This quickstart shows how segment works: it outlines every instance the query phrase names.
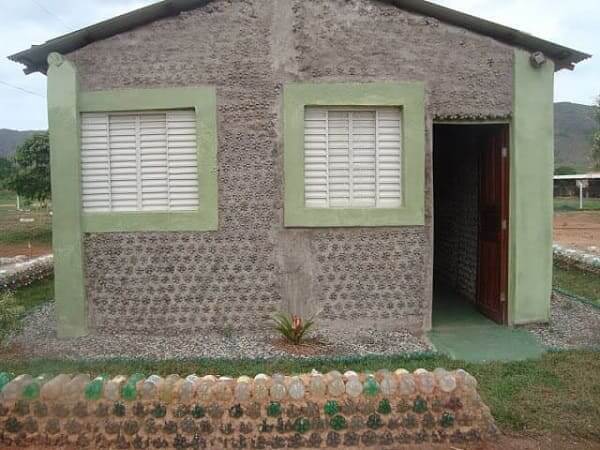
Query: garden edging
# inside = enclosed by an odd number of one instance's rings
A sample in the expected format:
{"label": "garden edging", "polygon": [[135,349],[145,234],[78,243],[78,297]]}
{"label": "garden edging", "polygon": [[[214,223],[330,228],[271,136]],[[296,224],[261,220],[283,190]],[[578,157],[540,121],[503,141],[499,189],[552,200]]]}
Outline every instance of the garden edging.
{"label": "garden edging", "polygon": [[456,444],[490,439],[499,433],[489,410],[479,397],[475,378],[463,370],[449,372],[443,369],[430,372],[420,368],[412,373],[400,369],[393,372],[382,369],[375,374],[341,373],[334,371],[324,374],[317,372],[290,377],[279,374],[236,378],[188,375],[185,379],[177,375],[145,377],[139,374],[111,378],[99,377],[92,380],[88,374],[33,378],[29,375],[21,375],[11,380],[8,374],[0,373],[0,383],[3,387],[0,403],[0,444],[34,448],[41,446],[76,446],[80,448],[317,448],[360,448],[374,445],[380,448],[400,444],[431,442]]}
{"label": "garden edging", "polygon": [[0,292],[6,290],[13,290],[21,287],[30,285],[35,281],[50,277],[53,273],[53,255],[49,254],[34,258],[23,262],[19,261],[0,267]]}
{"label": "garden edging", "polygon": [[553,252],[554,262],[562,266],[573,267],[586,271],[598,274],[600,274],[600,256],[571,248],[564,247],[558,244],[553,244]]}

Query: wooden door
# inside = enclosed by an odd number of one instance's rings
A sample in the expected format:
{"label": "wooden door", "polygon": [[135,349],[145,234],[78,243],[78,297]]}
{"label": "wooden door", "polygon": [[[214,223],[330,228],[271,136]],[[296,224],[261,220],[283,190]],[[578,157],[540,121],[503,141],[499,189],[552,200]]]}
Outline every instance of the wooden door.
{"label": "wooden door", "polygon": [[482,134],[481,142],[480,173],[479,216],[478,272],[477,295],[477,305],[480,311],[491,319],[499,323],[507,323],[508,237],[508,201],[509,197],[508,182],[508,125],[498,125],[487,128]]}

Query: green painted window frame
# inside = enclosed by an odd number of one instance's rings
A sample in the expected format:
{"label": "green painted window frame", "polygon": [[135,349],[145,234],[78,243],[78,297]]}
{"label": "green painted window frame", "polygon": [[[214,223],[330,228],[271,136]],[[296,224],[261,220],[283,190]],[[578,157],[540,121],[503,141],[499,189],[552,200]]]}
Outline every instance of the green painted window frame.
{"label": "green painted window frame", "polygon": [[79,114],[91,112],[105,112],[144,111],[178,109],[194,109],[196,114],[199,208],[194,211],[136,212],[82,213],[82,231],[86,233],[140,231],[209,231],[218,229],[217,141],[216,98],[216,91],[214,87],[195,87],[191,88],[161,88],[112,90],[79,92]]}
{"label": "green painted window frame", "polygon": [[[424,225],[424,177],[425,141],[424,83],[420,82],[410,82],[396,83],[374,82],[376,83],[295,83],[284,85],[284,92],[284,223],[286,227],[362,227],[420,225]],[[361,106],[396,106],[402,109],[402,206],[397,208],[309,208],[305,206],[304,193],[304,111],[306,106],[344,106],[348,107]]]}

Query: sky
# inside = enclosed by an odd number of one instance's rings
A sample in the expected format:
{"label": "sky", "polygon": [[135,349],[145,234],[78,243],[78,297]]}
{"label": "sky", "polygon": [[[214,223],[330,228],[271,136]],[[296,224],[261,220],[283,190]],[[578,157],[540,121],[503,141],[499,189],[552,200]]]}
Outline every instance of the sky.
{"label": "sky", "polygon": [[[3,25],[0,29],[0,128],[23,129],[47,129],[46,95],[46,77],[38,73],[25,76],[20,65],[7,60],[6,56],[28,48],[33,44],[40,44],[47,40],[114,16],[155,2],[155,0],[1,0],[3,4],[1,15]],[[592,104],[600,92],[600,1],[596,0],[432,0],[436,3],[512,27],[551,41],[589,53],[596,57],[578,64],[574,72],[563,70],[557,73],[555,80],[555,101],[566,101],[587,104]]]}

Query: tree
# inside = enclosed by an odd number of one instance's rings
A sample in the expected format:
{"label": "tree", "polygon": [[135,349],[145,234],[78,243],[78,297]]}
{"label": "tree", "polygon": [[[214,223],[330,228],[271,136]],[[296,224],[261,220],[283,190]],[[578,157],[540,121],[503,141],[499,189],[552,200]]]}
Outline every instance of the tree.
{"label": "tree", "polygon": [[554,174],[557,175],[573,175],[577,173],[576,169],[570,166],[560,166],[555,169]]}
{"label": "tree", "polygon": [[13,160],[5,157],[0,157],[0,189],[7,189],[9,181],[14,173],[14,164]]}
{"label": "tree", "polygon": [[30,200],[34,200],[44,204],[50,199],[51,192],[50,183],[50,162],[49,139],[48,132],[33,135],[18,147],[14,158],[15,168],[12,175],[8,178],[7,188],[11,189],[21,196]]}
{"label": "tree", "polygon": [[594,170],[600,170],[600,94],[597,98],[595,108],[595,116],[597,123],[598,129],[593,136],[592,147],[592,164]]}

